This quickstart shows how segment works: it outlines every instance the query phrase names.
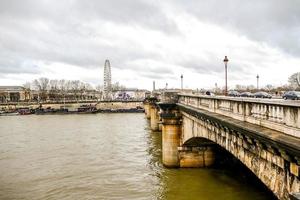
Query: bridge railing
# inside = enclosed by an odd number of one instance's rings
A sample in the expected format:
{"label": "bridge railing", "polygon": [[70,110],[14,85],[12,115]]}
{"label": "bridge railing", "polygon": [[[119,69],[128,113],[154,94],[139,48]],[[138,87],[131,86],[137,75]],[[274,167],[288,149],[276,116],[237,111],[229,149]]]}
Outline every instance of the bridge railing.
{"label": "bridge railing", "polygon": [[272,129],[297,137],[300,137],[300,103],[295,101],[294,102],[290,101],[278,101],[262,99],[239,98],[233,97],[220,97],[199,95],[185,94],[179,94],[178,103],[220,114],[236,119],[247,122],[255,124]]}

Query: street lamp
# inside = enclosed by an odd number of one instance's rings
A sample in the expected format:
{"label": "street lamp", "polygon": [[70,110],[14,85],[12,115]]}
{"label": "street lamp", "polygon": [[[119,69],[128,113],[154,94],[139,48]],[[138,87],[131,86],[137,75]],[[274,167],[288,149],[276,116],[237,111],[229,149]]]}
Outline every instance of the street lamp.
{"label": "street lamp", "polygon": [[256,77],[257,79],[257,91],[259,88],[259,77],[258,73]]}
{"label": "street lamp", "polygon": [[183,90],[183,75],[181,73],[181,90]]}
{"label": "street lamp", "polygon": [[228,59],[226,55],[224,59],[225,60],[223,60],[225,64],[225,96],[227,96],[227,64],[229,60]]}

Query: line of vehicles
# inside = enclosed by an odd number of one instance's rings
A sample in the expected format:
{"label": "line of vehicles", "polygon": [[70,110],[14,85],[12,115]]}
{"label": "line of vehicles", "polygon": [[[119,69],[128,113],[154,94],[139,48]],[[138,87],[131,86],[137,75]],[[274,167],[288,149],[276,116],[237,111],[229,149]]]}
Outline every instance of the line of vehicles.
{"label": "line of vehicles", "polygon": [[[271,99],[272,97],[272,95],[266,92],[262,91],[256,92],[257,93],[245,92],[240,93],[237,91],[231,90],[228,92],[228,96],[237,97],[243,97],[260,98],[266,98]],[[286,91],[282,96],[283,99],[288,100],[286,99],[296,100],[300,100],[300,91]]]}

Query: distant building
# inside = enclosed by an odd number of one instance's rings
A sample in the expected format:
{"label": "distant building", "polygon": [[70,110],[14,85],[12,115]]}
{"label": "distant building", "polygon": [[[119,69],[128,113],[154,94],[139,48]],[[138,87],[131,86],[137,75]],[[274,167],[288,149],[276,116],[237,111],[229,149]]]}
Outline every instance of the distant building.
{"label": "distant building", "polygon": [[30,91],[25,88],[21,86],[0,86],[0,103],[13,102],[25,101],[30,99]]}
{"label": "distant building", "polygon": [[134,88],[125,88],[127,89],[117,90],[113,91],[113,99],[116,100],[144,100],[146,96],[147,90],[141,90]]}

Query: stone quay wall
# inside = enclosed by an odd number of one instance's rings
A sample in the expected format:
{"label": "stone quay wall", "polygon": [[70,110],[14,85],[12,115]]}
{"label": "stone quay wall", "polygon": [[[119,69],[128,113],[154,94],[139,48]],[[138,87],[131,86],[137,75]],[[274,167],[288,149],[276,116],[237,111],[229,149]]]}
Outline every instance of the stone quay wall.
{"label": "stone quay wall", "polygon": [[97,109],[108,109],[112,110],[123,109],[133,109],[139,107],[143,108],[143,102],[139,101],[101,101],[99,102],[74,102],[68,103],[67,101],[64,105],[64,103],[48,103],[36,104],[38,103],[32,104],[17,104],[9,105],[11,104],[5,105],[0,105],[0,110],[5,109],[3,110],[11,109],[22,108],[26,107],[31,109],[35,109],[40,107],[41,104],[42,108],[46,108],[50,107],[54,109],[58,109],[65,108],[69,110],[70,111],[77,111],[77,109],[81,106],[87,105],[91,105],[96,106]]}

